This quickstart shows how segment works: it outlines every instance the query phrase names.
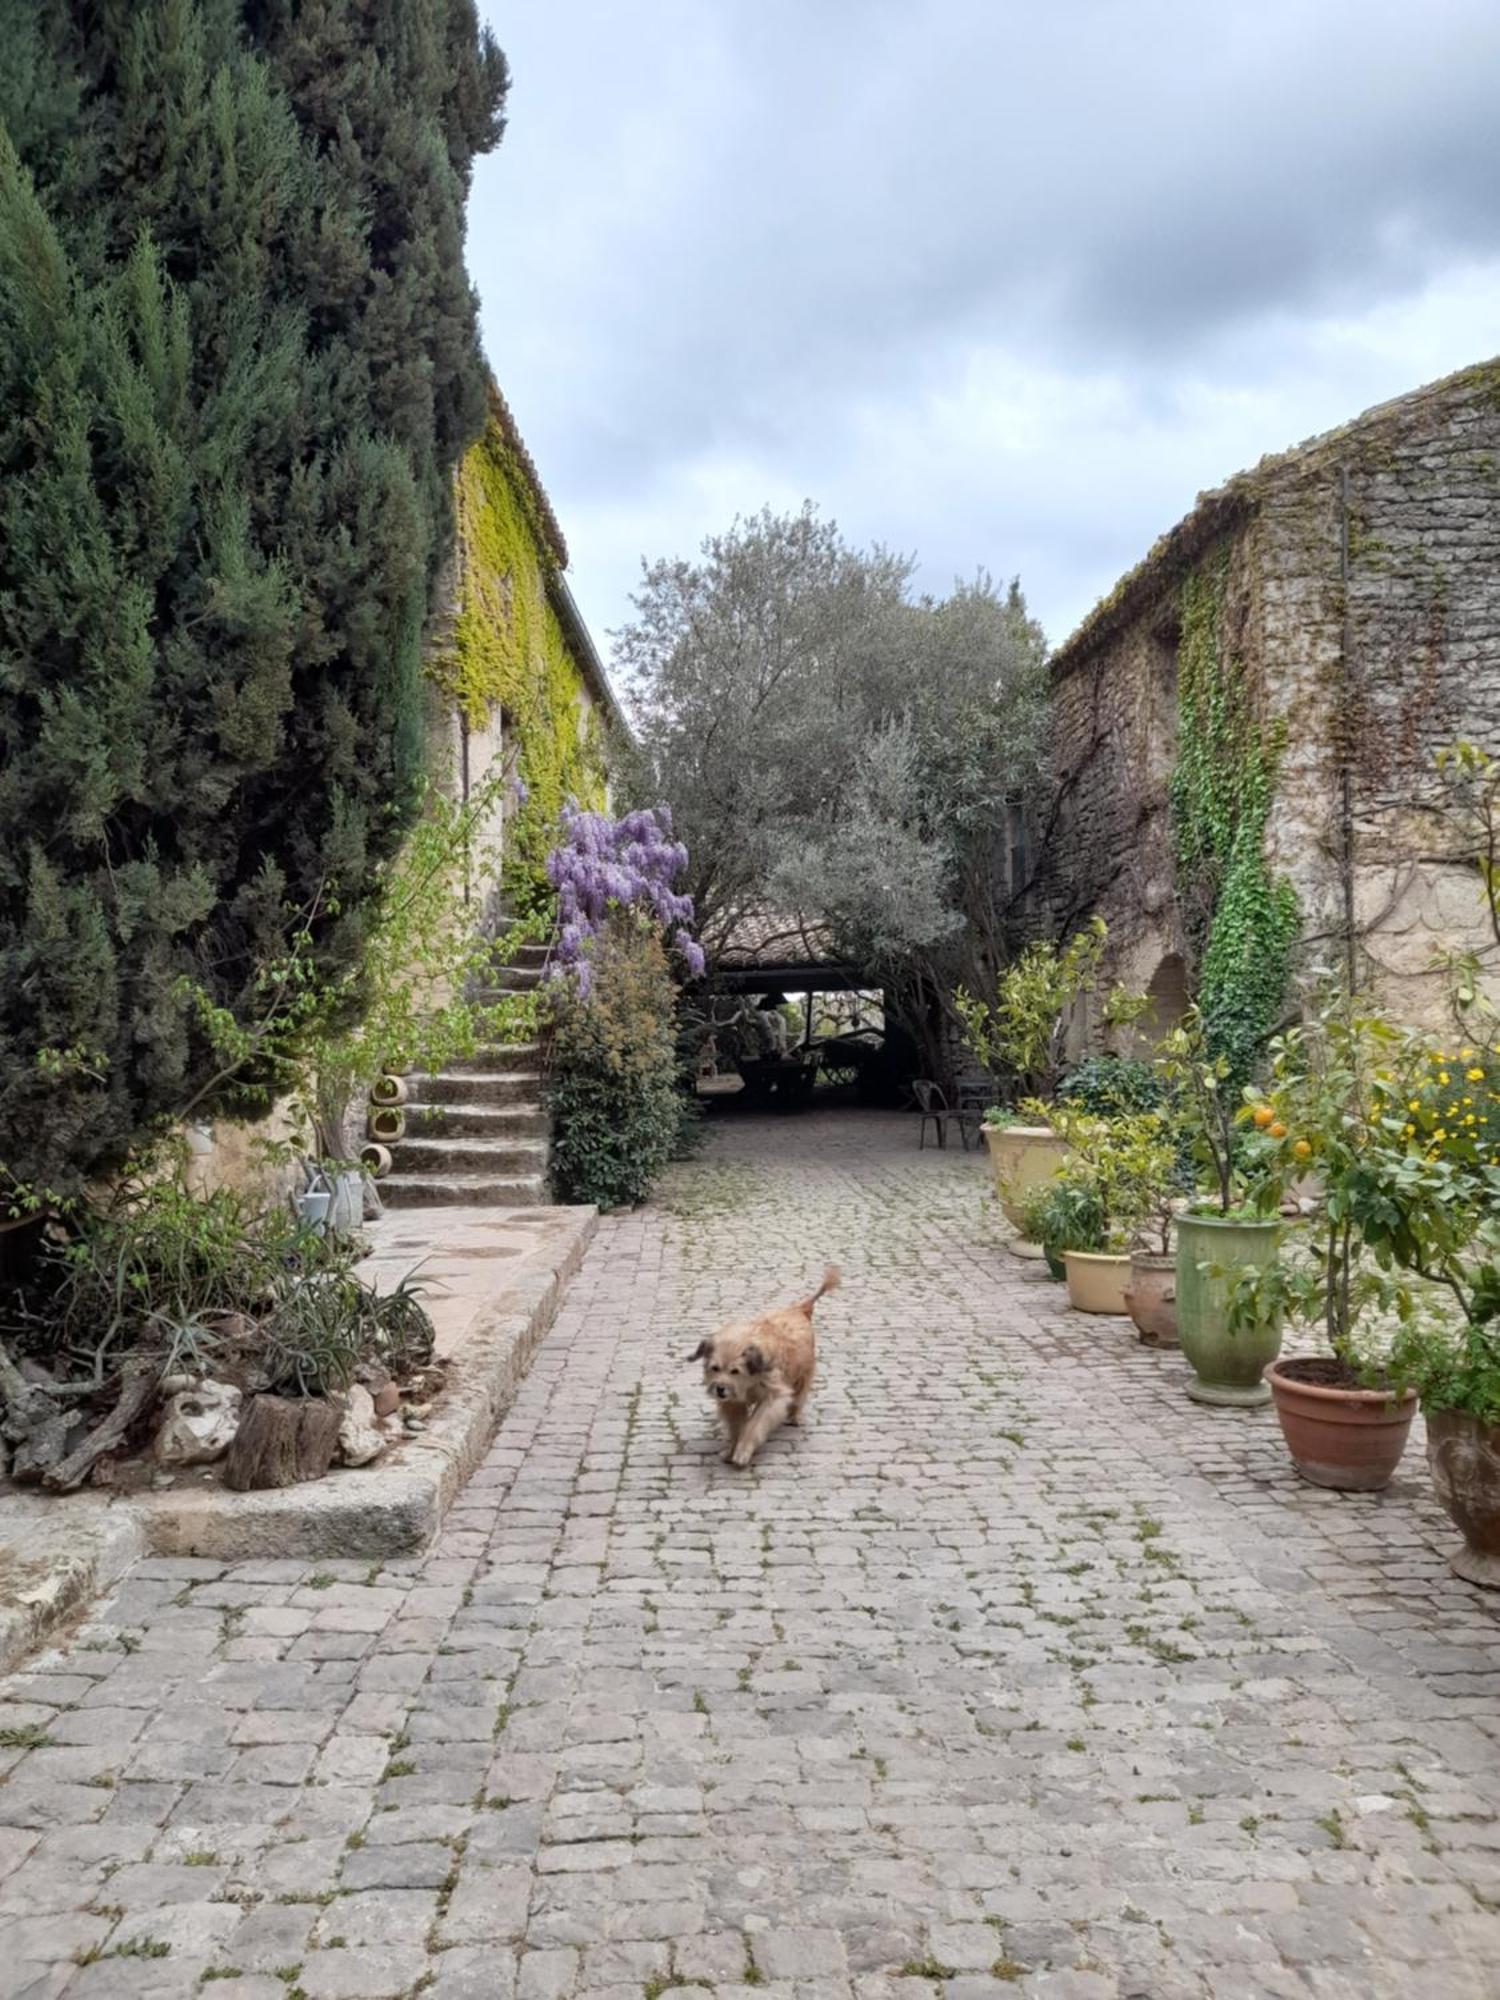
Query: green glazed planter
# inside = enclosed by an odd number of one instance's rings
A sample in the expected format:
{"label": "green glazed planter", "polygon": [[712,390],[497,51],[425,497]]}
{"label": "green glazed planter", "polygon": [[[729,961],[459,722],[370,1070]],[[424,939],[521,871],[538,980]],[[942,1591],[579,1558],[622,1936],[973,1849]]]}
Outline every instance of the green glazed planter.
{"label": "green glazed planter", "polygon": [[1270,1401],[1271,1391],[1262,1373],[1281,1351],[1282,1327],[1279,1315],[1271,1326],[1231,1335],[1227,1325],[1227,1280],[1199,1267],[1206,1265],[1269,1267],[1276,1259],[1281,1225],[1276,1221],[1236,1221],[1186,1214],[1178,1219],[1176,1302],[1180,1345],[1195,1374],[1186,1389],[1190,1397],[1209,1405],[1234,1407],[1257,1406]]}

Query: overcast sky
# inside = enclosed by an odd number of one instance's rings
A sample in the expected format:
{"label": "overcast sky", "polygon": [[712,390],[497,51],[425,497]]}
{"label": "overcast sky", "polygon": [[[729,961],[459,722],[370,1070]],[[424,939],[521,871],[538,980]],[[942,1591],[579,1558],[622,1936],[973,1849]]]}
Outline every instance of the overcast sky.
{"label": "overcast sky", "polygon": [[920,557],[922,586],[939,591],[982,566],[1021,584],[1055,643],[1207,486],[1382,399],[1500,350],[1500,0],[665,0],[481,0],[513,69],[507,136],[476,176],[468,245],[490,361],[537,461],[571,547],[570,581],[600,644],[626,617],[642,556],[687,554],[737,514],[814,499],[858,542],[878,540]]}

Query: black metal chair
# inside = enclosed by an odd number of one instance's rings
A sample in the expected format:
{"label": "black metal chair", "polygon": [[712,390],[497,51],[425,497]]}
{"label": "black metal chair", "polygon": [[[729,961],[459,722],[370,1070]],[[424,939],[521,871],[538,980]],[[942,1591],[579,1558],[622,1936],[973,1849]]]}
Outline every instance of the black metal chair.
{"label": "black metal chair", "polygon": [[914,1079],[911,1087],[920,1119],[919,1134],[919,1150],[925,1149],[926,1131],[930,1122],[934,1127],[939,1149],[945,1149],[947,1128],[956,1124],[963,1149],[969,1150],[968,1125],[978,1122],[978,1114],[970,1109],[951,1107],[942,1088],[930,1080]]}

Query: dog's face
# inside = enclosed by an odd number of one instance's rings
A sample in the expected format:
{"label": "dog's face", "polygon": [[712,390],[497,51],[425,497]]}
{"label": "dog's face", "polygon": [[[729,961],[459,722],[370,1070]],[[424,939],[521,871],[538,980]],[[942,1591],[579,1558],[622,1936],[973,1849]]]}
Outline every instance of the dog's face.
{"label": "dog's face", "polygon": [[689,1359],[703,1363],[705,1390],[715,1401],[722,1403],[756,1401],[768,1370],[768,1362],[749,1329],[731,1327],[700,1343]]}

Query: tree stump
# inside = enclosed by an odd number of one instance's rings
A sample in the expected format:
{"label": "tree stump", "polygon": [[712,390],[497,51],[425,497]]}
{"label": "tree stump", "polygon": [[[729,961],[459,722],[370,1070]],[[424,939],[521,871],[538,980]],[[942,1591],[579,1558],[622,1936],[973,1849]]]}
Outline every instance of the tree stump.
{"label": "tree stump", "polygon": [[249,1400],[224,1464],[224,1483],[236,1491],[278,1488],[323,1476],[328,1471],[336,1452],[343,1410],[325,1398],[286,1398],[260,1393]]}

